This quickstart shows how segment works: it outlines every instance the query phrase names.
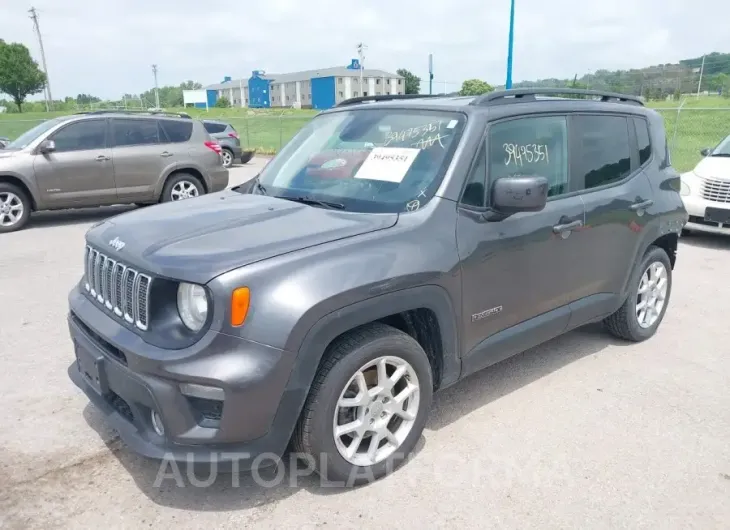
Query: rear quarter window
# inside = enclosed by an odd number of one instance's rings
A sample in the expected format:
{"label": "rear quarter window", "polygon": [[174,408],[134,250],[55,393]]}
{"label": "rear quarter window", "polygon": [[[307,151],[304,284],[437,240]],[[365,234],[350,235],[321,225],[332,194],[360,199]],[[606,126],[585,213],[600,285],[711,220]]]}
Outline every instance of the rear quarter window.
{"label": "rear quarter window", "polygon": [[165,135],[170,142],[175,143],[180,143],[188,141],[190,139],[192,132],[193,124],[191,120],[184,121],[170,120],[160,120],[160,125]]}

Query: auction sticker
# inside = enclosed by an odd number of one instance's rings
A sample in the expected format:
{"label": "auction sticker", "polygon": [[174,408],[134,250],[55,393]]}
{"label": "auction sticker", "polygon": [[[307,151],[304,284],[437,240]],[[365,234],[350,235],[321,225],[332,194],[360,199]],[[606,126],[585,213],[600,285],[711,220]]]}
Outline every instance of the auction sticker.
{"label": "auction sticker", "polygon": [[420,150],[415,148],[401,148],[375,147],[370,153],[354,177],[360,179],[383,181],[399,183],[403,180],[406,174],[413,163]]}

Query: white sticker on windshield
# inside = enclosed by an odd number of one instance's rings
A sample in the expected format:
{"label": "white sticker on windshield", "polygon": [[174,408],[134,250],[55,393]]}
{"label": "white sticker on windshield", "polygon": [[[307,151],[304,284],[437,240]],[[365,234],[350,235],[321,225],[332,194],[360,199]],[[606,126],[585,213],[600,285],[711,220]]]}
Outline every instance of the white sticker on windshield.
{"label": "white sticker on windshield", "polygon": [[399,183],[403,180],[413,162],[421,149],[409,148],[400,148],[376,147],[370,153],[354,177],[360,179],[383,181]]}
{"label": "white sticker on windshield", "polygon": [[458,120],[454,119],[448,123],[448,124],[446,128],[448,129],[452,129],[458,124]]}

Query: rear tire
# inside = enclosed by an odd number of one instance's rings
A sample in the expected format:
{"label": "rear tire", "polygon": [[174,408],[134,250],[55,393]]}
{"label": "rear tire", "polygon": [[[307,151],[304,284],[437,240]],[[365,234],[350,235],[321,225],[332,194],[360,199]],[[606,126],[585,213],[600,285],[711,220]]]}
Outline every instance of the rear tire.
{"label": "rear tire", "polygon": [[196,197],[206,194],[205,189],[201,181],[195,176],[188,173],[177,173],[170,177],[164,186],[161,198],[161,202],[169,202],[187,199]]}
{"label": "rear tire", "polygon": [[634,342],[640,342],[650,338],[655,334],[664,317],[669,302],[672,285],[672,271],[670,259],[663,249],[652,245],[647,251],[633,275],[631,287],[627,299],[618,311],[603,320],[606,327],[615,337]]}
{"label": "rear tire", "polygon": [[224,147],[221,151],[222,162],[224,167],[228,169],[233,165],[234,160],[234,156],[232,151]]}
{"label": "rear tire", "polygon": [[[427,419],[433,392],[432,370],[424,349],[410,336],[385,324],[373,323],[353,330],[338,338],[328,349],[310,390],[292,440],[295,451],[305,454],[323,479],[350,486],[372,482],[390,473],[403,464],[419,440]],[[347,431],[347,424],[359,426],[351,431]]]}
{"label": "rear tire", "polygon": [[7,233],[19,230],[25,226],[29,220],[32,207],[31,201],[23,189],[9,183],[0,182],[0,233]]}

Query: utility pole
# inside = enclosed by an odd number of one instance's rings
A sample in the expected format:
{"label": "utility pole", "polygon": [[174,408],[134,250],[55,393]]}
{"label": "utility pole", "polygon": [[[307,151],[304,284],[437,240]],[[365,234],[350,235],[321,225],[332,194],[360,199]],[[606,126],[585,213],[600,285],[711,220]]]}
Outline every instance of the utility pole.
{"label": "utility pole", "polygon": [[160,108],[159,98],[158,81],[157,75],[158,69],[156,64],[152,64],[152,70],[154,75],[155,87],[155,108],[158,109]]}
{"label": "utility pole", "polygon": [[429,53],[429,95],[432,95],[432,88],[434,75],[433,74],[433,55]]}
{"label": "utility pole", "polygon": [[507,72],[505,88],[508,89],[512,89],[512,70],[513,52],[514,30],[515,2],[515,0],[510,0],[511,4],[510,9],[509,30],[508,43],[507,68]]}
{"label": "utility pole", "polygon": [[48,72],[44,50],[41,32],[39,27],[37,10],[33,7],[31,7],[28,12],[30,13],[30,17],[33,21],[35,31],[37,35],[39,43],[43,68],[46,79],[44,90],[46,98],[46,107],[47,111],[52,110],[52,99],[51,90]]}
{"label": "utility pole", "polygon": [[703,74],[705,62],[705,55],[703,55],[700,72],[697,90],[697,98],[699,98],[701,89],[701,85]]}
{"label": "utility pole", "polygon": [[365,56],[364,53],[365,49],[367,49],[367,45],[361,42],[357,46],[357,50],[359,58],[360,64],[360,91],[362,95],[365,91],[363,84],[363,76]]}

